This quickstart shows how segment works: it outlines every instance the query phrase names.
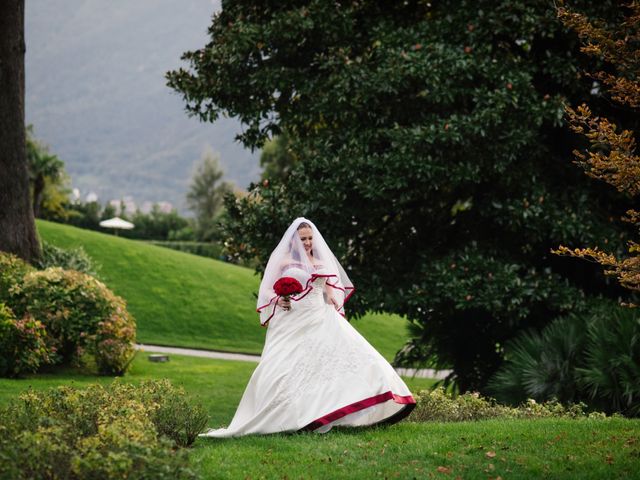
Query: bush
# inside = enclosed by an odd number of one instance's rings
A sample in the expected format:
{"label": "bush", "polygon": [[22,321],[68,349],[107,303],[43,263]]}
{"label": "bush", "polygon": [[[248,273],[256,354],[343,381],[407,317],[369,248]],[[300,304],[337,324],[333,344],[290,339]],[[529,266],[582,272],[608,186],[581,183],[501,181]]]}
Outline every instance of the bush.
{"label": "bush", "polygon": [[582,403],[572,404],[565,406],[556,400],[540,403],[532,399],[528,399],[517,407],[512,407],[499,404],[493,399],[484,397],[477,393],[467,393],[455,396],[446,393],[442,386],[431,391],[420,391],[417,395],[417,405],[410,418],[414,421],[421,422],[435,421],[440,422],[473,421],[495,418],[503,418],[512,419],[523,418],[527,419],[555,417],[560,418],[606,418],[605,414],[597,412],[587,415],[585,409],[586,405]]}
{"label": "bush", "polygon": [[0,410],[0,478],[30,479],[41,478],[160,479],[182,479],[195,478],[189,467],[186,451],[175,449],[176,443],[159,431],[153,420],[155,412],[163,408],[162,403],[153,401],[153,393],[161,392],[167,396],[178,395],[183,402],[188,403],[183,392],[173,388],[168,382],[148,382],[139,386],[115,383],[107,387],[93,385],[85,389],[61,387],[41,392],[30,391],[20,395],[19,400]]}
{"label": "bush", "polygon": [[58,247],[43,240],[41,246],[42,253],[41,258],[37,261],[36,266],[40,269],[44,269],[52,267],[60,267],[67,270],[74,270],[99,278],[96,272],[98,269],[91,258],[82,247],[71,249],[66,249]]}
{"label": "bush", "polygon": [[587,339],[582,364],[576,371],[577,381],[583,393],[593,405],[606,411],[619,412],[629,416],[640,416],[640,317],[635,310],[625,309],[618,309],[611,314],[597,318],[589,323],[586,330]]}
{"label": "bush", "polygon": [[530,397],[539,401],[556,398],[565,403],[578,400],[580,396],[576,382],[575,369],[579,364],[586,339],[584,331],[584,319],[576,315],[572,315],[558,319],[551,323],[540,332],[524,331],[507,345],[504,365],[493,377],[486,388],[501,401],[516,405]]}
{"label": "bush", "polygon": [[586,402],[590,408],[597,408],[609,413],[618,412],[631,416],[640,416],[640,316],[635,310],[622,308],[616,305],[604,304],[587,317],[576,314],[557,319],[540,332],[524,332],[506,346],[505,363],[489,382],[488,389],[498,400],[514,404],[530,397],[540,402],[556,398],[563,402]]}
{"label": "bush", "polygon": [[26,274],[34,270],[31,266],[16,256],[5,252],[0,252],[0,301],[11,306],[11,300],[17,287],[21,284],[23,279]]}
{"label": "bush", "polygon": [[75,271],[68,271],[57,267],[29,273],[25,276],[20,295],[20,306],[24,312],[43,322],[49,335],[51,344],[57,351],[57,362],[78,361],[86,349],[95,356],[100,374],[123,374],[134,355],[135,329],[135,322],[127,310],[123,299],[115,295],[103,284],[91,276]]}
{"label": "bush", "polygon": [[166,436],[174,441],[177,446],[187,447],[193,444],[198,434],[204,430],[208,421],[208,416],[203,408],[198,405],[193,405],[188,402],[185,391],[181,388],[173,387],[168,380],[146,382],[142,384],[143,402],[158,405],[151,415],[151,419],[159,433]]}
{"label": "bush", "polygon": [[476,393],[467,393],[455,397],[446,393],[442,386],[431,391],[422,391],[417,394],[417,405],[411,416],[412,420],[421,422],[434,421],[464,421],[488,419],[497,417],[504,413],[505,409]]}
{"label": "bush", "polygon": [[49,352],[46,345],[47,333],[42,323],[34,319],[28,314],[22,319],[16,319],[11,309],[4,304],[0,302],[0,377],[18,377],[26,373],[35,372],[43,364],[50,362]]}

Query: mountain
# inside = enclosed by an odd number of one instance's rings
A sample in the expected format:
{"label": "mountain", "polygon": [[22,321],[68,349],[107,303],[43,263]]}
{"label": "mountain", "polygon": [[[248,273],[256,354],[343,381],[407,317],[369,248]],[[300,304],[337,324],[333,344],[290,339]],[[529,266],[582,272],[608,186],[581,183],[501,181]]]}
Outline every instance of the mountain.
{"label": "mountain", "polygon": [[34,134],[65,162],[73,187],[79,188],[84,195],[93,190],[103,203],[111,199],[131,196],[139,205],[144,201],[167,201],[184,210],[186,193],[192,174],[205,150],[219,152],[226,179],[243,188],[260,176],[258,154],[245,149],[233,139],[242,127],[235,119],[222,119],[213,124],[204,124],[186,115],[181,97],[165,85],[164,72],[186,65],[179,59],[182,53],[205,45],[212,14],[220,8],[219,1],[183,0],[34,0],[26,2],[26,122],[34,125]]}

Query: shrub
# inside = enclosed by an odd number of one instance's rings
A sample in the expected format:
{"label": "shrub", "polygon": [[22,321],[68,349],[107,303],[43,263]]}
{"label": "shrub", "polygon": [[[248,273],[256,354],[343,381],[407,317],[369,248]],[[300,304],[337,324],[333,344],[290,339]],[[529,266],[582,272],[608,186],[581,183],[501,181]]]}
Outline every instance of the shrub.
{"label": "shrub", "polygon": [[587,340],[584,352],[582,366],[576,369],[577,381],[586,397],[596,406],[607,411],[620,412],[630,416],[640,416],[640,317],[634,309],[618,309],[611,314],[597,318],[588,324],[586,331]]}
{"label": "shrub", "polygon": [[411,419],[422,422],[433,421],[457,421],[478,420],[492,418],[496,417],[503,413],[504,408],[498,406],[490,400],[482,397],[476,393],[466,393],[455,397],[446,393],[442,386],[431,391],[422,391],[417,394],[417,405],[411,416]]}
{"label": "shrub", "polygon": [[103,284],[91,276],[75,271],[68,271],[57,267],[29,273],[25,276],[20,295],[20,302],[24,311],[43,322],[49,334],[52,346],[56,348],[61,362],[77,361],[86,348],[95,356],[100,373],[118,375],[123,374],[134,355],[135,329],[135,322],[127,310],[123,299],[115,295]]}
{"label": "shrub", "polygon": [[[582,418],[586,416],[586,404],[582,403],[572,403],[564,405],[555,399],[539,403],[532,399],[528,399],[516,408],[511,410],[511,415],[515,418],[540,418],[555,417]],[[606,418],[606,414],[599,412],[591,412],[588,418]]]}
{"label": "shrub", "polygon": [[555,399],[547,402],[539,403],[532,399],[528,399],[517,407],[512,407],[499,404],[493,399],[484,397],[477,393],[467,393],[456,396],[448,394],[442,386],[430,391],[420,391],[417,395],[417,405],[410,418],[414,421],[421,422],[436,421],[441,422],[472,421],[496,418],[524,418],[528,419],[553,417],[562,418],[607,418],[605,414],[597,412],[588,415],[585,411],[586,405],[582,403],[563,405]]}
{"label": "shrub", "polygon": [[208,421],[208,416],[202,406],[190,404],[183,389],[173,387],[168,380],[142,383],[146,397],[144,401],[159,405],[150,416],[158,432],[170,438],[179,446],[186,447],[192,445],[198,434],[204,430]]}
{"label": "shrub", "polygon": [[60,267],[67,270],[73,270],[88,274],[94,277],[99,278],[97,274],[98,269],[91,258],[82,247],[71,249],[66,249],[58,247],[43,240],[41,246],[41,258],[37,261],[36,266],[40,269],[44,269],[52,267]]}
{"label": "shrub", "polygon": [[627,309],[611,304],[603,304],[588,316],[577,314],[557,319],[540,332],[524,332],[506,346],[505,363],[489,382],[488,391],[501,401],[515,404],[529,397],[540,402],[557,398],[563,402],[586,402],[590,408],[596,408],[610,413],[619,412],[629,416],[640,416],[640,315],[633,309]]}
{"label": "shrub", "polygon": [[123,304],[116,307],[116,312],[111,314],[107,319],[98,322],[98,327],[96,332],[91,338],[91,351],[94,355],[99,373],[107,375],[120,375],[124,373],[133,359],[135,354],[134,346],[136,333],[135,324],[127,312]]}
{"label": "shrub", "polygon": [[189,467],[186,451],[175,449],[176,444],[158,430],[152,419],[155,412],[162,408],[161,404],[153,401],[150,392],[161,391],[168,394],[184,396],[182,392],[172,388],[170,384],[150,382],[137,386],[115,383],[107,387],[93,385],[85,389],[61,387],[41,392],[29,391],[20,395],[19,400],[0,410],[0,478],[30,479],[37,478],[163,479],[182,479],[195,478]]}
{"label": "shrub", "polygon": [[16,319],[11,309],[4,304],[0,302],[0,377],[18,377],[30,372],[35,372],[41,364],[50,362],[49,352],[46,346],[46,331],[42,323],[33,319],[28,313],[23,319]]}
{"label": "shrub", "polygon": [[488,384],[487,388],[498,400],[516,405],[530,397],[540,401],[556,398],[565,403],[575,401],[580,397],[575,376],[575,369],[580,360],[586,339],[584,331],[584,319],[573,314],[559,319],[551,323],[540,332],[526,331],[507,344],[504,365],[493,377]]}
{"label": "shrub", "polygon": [[15,292],[19,287],[25,275],[34,270],[31,266],[16,256],[5,252],[0,252],[0,302],[6,303],[7,305],[12,306],[12,298]]}

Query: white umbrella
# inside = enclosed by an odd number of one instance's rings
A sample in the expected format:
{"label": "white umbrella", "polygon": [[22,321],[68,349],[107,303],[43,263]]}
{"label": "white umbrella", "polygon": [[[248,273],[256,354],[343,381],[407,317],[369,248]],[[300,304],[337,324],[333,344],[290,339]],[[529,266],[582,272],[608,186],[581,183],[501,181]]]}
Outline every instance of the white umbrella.
{"label": "white umbrella", "polygon": [[110,219],[106,220],[100,222],[99,225],[104,228],[114,228],[117,236],[117,229],[134,229],[134,224],[118,217],[115,217]]}

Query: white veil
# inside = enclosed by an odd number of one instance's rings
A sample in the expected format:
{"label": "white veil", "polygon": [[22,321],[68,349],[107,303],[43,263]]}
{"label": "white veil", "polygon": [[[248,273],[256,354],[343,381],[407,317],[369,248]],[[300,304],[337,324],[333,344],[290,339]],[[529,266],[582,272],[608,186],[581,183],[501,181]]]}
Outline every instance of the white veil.
{"label": "white veil", "polygon": [[[265,327],[276,311],[278,296],[273,289],[274,283],[283,276],[295,277],[301,284],[304,290],[301,294],[291,297],[291,301],[296,301],[304,297],[313,287],[313,281],[319,277],[326,277],[326,284],[332,288],[332,294],[340,306],[339,313],[344,316],[344,304],[353,293],[354,288],[346,273],[332,252],[317,228],[310,220],[299,217],[289,226],[279,243],[272,253],[265,269],[258,296],[257,309],[260,315],[261,324]],[[298,233],[301,224],[305,224],[312,229],[312,250],[313,262],[308,258]]]}

